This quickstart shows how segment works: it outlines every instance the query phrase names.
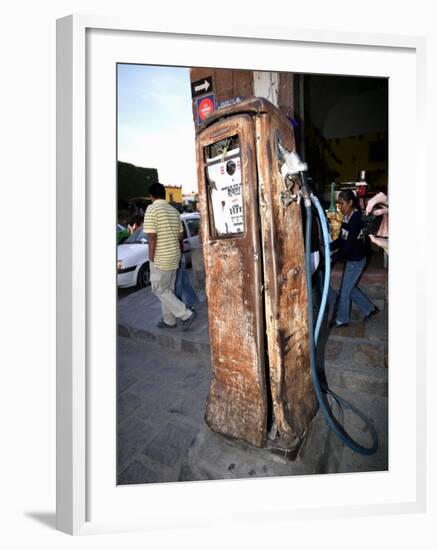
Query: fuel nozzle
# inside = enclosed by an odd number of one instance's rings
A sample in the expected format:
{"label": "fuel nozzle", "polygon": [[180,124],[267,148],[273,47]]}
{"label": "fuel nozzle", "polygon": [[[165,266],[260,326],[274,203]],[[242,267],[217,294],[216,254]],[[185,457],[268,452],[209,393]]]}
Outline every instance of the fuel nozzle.
{"label": "fuel nozzle", "polygon": [[307,171],[307,163],[302,162],[298,154],[294,151],[289,151],[282,146],[281,143],[278,143],[278,148],[284,163],[281,168],[282,177],[291,176]]}
{"label": "fuel nozzle", "polygon": [[304,199],[306,205],[310,200],[310,194],[311,192],[306,178],[307,164],[302,162],[298,154],[294,151],[289,151],[283,147],[279,140],[277,144],[279,154],[283,163],[281,167],[281,173],[285,182],[292,179],[295,175],[299,174],[301,183],[300,190],[300,194]]}

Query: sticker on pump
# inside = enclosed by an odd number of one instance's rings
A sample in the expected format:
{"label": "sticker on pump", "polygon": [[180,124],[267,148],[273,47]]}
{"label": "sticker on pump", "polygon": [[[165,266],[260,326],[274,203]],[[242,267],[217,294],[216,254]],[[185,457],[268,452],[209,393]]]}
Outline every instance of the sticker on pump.
{"label": "sticker on pump", "polygon": [[215,98],[213,93],[208,95],[196,98],[197,111],[198,117],[198,125],[202,125],[206,117],[212,113],[215,109]]}

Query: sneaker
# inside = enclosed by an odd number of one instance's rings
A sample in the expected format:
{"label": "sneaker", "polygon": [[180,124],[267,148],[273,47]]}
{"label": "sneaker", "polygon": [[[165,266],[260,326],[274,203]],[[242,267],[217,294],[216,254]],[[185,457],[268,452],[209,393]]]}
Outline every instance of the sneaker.
{"label": "sneaker", "polygon": [[331,328],[335,328],[346,327],[350,324],[349,323],[345,323],[337,321],[331,321],[331,322],[329,326]]}
{"label": "sneaker", "polygon": [[176,324],[172,325],[170,325],[166,323],[161,319],[162,320],[157,323],[157,328],[176,328],[177,325]]}
{"label": "sneaker", "polygon": [[190,311],[195,311],[193,310],[197,309],[199,303],[197,300],[193,305],[189,306],[187,306]]}
{"label": "sneaker", "polygon": [[192,313],[190,317],[185,320],[182,321],[182,329],[183,331],[187,331],[191,326],[197,316],[197,312],[196,311],[192,311]]}
{"label": "sneaker", "polygon": [[378,307],[376,305],[375,308],[368,314],[364,316],[363,317],[362,321],[365,322],[367,322],[372,316],[376,314],[380,311]]}

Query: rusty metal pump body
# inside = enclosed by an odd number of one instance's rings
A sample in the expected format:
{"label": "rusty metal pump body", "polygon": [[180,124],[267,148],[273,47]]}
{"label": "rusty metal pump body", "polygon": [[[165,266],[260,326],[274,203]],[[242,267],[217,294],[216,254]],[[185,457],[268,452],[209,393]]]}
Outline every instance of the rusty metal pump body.
{"label": "rusty metal pump body", "polygon": [[278,153],[278,140],[289,152],[295,148],[293,130],[287,118],[266,99],[254,98],[215,112],[206,119],[206,125],[197,134],[196,145],[201,233],[204,258],[213,374],[207,402],[206,421],[213,430],[260,447],[266,446],[269,430],[280,447],[291,450],[298,447],[317,408],[317,403],[312,387],[309,354],[304,246],[300,205],[296,201],[283,199],[296,193],[290,181],[286,185],[280,171],[281,165]]}

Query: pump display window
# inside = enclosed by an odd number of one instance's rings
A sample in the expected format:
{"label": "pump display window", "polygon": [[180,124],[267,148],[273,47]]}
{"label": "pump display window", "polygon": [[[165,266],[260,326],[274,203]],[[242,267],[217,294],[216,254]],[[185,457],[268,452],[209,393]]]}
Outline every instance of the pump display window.
{"label": "pump display window", "polygon": [[209,202],[209,212],[211,220],[212,237],[220,237],[239,234],[244,232],[244,219],[242,185],[240,144],[238,136],[231,136],[206,148],[205,158],[207,165],[206,171]]}

